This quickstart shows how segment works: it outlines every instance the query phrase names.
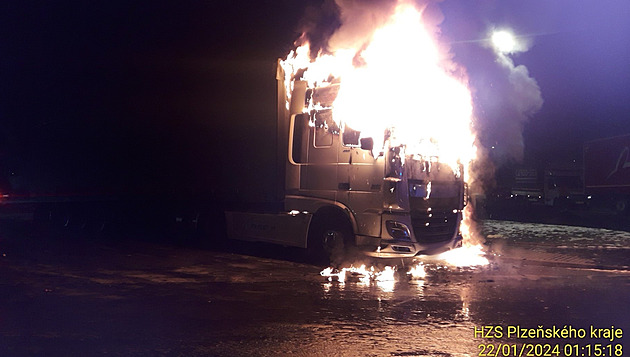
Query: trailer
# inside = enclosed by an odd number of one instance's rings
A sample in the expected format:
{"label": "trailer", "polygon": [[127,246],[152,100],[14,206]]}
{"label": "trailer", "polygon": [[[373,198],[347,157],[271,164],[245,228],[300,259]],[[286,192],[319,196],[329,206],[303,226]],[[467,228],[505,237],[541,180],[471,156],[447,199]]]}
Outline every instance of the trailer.
{"label": "trailer", "polygon": [[609,209],[619,214],[627,214],[630,210],[630,134],[595,140],[585,143],[583,150],[584,160],[584,179],[586,192],[592,205]]}

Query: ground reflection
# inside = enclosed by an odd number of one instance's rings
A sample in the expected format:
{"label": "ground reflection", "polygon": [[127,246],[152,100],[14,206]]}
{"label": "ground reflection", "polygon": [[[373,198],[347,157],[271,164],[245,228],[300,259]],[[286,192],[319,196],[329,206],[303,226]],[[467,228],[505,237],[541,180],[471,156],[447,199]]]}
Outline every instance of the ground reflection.
{"label": "ground reflection", "polygon": [[471,321],[471,306],[475,290],[469,285],[472,271],[462,269],[451,269],[436,265],[426,265],[423,269],[421,274],[416,271],[413,275],[410,270],[398,269],[391,279],[381,281],[355,275],[349,275],[339,279],[333,273],[333,277],[323,275],[321,285],[323,298],[332,302],[340,299],[360,301],[362,305],[369,305],[370,301],[378,303],[378,309],[381,313],[385,312],[388,319],[397,320],[400,316],[405,320],[427,321],[428,320]]}

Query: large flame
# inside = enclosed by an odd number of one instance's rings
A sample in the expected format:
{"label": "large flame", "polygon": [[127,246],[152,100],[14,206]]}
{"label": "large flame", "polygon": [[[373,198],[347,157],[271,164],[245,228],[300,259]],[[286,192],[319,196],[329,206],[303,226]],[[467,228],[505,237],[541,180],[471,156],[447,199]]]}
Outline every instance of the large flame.
{"label": "large flame", "polygon": [[[430,36],[422,21],[422,12],[410,3],[400,2],[386,24],[375,31],[367,45],[359,43],[354,47],[333,49],[331,54],[319,55],[314,59],[309,58],[310,47],[307,43],[292,51],[283,63],[286,75],[287,93],[291,93],[293,79],[306,80],[309,87],[323,87],[336,83],[340,83],[339,92],[332,106],[333,118],[340,127],[346,126],[361,132],[361,137],[372,137],[377,145],[382,145],[385,130],[391,130],[396,144],[405,145],[407,153],[438,157],[440,161],[452,164],[459,162],[466,166],[475,156],[474,137],[471,131],[472,111],[472,98],[465,80],[457,77],[447,55],[440,53],[438,45]],[[322,103],[310,103],[308,110],[322,107]]]}

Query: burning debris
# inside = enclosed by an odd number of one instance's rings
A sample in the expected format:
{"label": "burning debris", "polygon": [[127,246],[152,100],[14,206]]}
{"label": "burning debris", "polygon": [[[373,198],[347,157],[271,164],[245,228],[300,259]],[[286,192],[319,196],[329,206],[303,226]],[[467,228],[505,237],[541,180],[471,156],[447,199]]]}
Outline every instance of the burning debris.
{"label": "burning debris", "polygon": [[326,277],[330,281],[336,281],[343,283],[346,281],[358,281],[369,285],[369,283],[373,281],[378,282],[395,281],[396,268],[387,265],[383,270],[378,270],[373,266],[368,269],[365,264],[358,267],[351,266],[348,268],[336,269],[329,267],[320,272],[321,276]]}
{"label": "burning debris", "polygon": [[[411,280],[424,280],[428,277],[426,262],[419,262],[414,265],[404,269],[397,266],[386,266],[381,269],[376,268],[373,266],[367,267],[364,263],[358,267],[352,266],[338,269],[331,267],[326,268],[320,272],[320,275],[330,282],[336,281],[340,283],[353,282],[357,282],[368,286],[373,282],[397,282],[404,279]],[[481,245],[466,245],[466,246],[440,254],[435,257],[430,259],[431,264],[439,268],[451,267],[460,268],[474,268],[488,265],[489,261],[485,256]]]}

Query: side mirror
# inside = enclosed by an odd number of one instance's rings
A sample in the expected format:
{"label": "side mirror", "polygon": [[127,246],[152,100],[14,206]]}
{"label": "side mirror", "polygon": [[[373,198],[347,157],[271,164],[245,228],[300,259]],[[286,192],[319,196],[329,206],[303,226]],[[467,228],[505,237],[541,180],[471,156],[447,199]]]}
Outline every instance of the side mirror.
{"label": "side mirror", "polygon": [[360,145],[361,149],[369,151],[372,151],[374,146],[373,138],[369,137],[367,138],[361,138],[360,141]]}

